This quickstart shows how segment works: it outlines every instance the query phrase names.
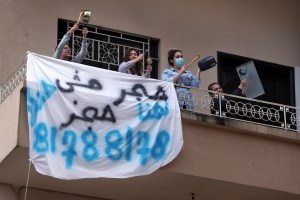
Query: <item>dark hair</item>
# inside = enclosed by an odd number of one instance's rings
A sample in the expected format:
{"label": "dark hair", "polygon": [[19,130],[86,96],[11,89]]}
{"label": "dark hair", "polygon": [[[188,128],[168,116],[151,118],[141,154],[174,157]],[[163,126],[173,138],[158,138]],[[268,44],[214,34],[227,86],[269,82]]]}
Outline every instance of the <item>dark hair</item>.
{"label": "dark hair", "polygon": [[174,58],[175,54],[178,52],[182,53],[182,51],[178,49],[170,49],[168,52],[168,62],[170,66],[174,66],[174,63],[170,61],[170,60]]}
{"label": "dark hair", "polygon": [[219,84],[218,82],[214,82],[212,83],[208,86],[208,90],[212,90],[212,86],[216,84],[220,85]]}
{"label": "dark hair", "polygon": [[[131,73],[132,74],[142,76],[142,65],[141,61],[139,61],[135,63],[134,66],[129,69],[129,70]],[[138,55],[139,55],[139,51],[137,49],[131,48],[127,48],[129,49],[125,52],[124,61],[126,62],[130,61],[130,53],[131,51],[135,51],[137,54]]]}
{"label": "dark hair", "polygon": [[[213,85],[218,84],[219,86],[219,83],[218,82],[214,82],[210,84],[209,83],[208,90],[212,91],[213,87],[212,89]],[[209,95],[212,96],[216,93],[209,92]]]}

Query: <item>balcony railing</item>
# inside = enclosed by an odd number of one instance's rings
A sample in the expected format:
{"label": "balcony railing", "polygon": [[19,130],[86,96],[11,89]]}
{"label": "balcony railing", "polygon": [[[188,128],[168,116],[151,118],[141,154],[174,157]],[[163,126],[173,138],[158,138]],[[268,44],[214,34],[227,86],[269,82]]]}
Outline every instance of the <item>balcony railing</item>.
{"label": "balcony railing", "polygon": [[186,95],[178,94],[177,96],[179,97],[178,101],[181,101],[181,104],[188,105],[193,105],[193,110],[188,109],[189,106],[182,108],[185,110],[196,113],[200,113],[219,117],[220,118],[227,118],[231,119],[244,121],[252,123],[260,124],[293,131],[300,131],[300,108],[279,104],[242,97],[226,94],[218,94],[212,91],[201,89],[182,86],[176,86],[179,87],[186,87],[191,91],[192,95]]}
{"label": "balcony railing", "polygon": [[[183,110],[187,110],[194,113],[198,113],[215,116],[221,118],[226,118],[264,125],[287,130],[300,132],[300,108],[257,100],[226,94],[216,94],[215,92],[202,89],[186,87],[187,86],[179,86],[189,88],[192,94],[193,95],[179,95],[178,101],[185,105],[193,105],[193,109],[188,110],[187,108],[183,108]],[[16,87],[26,79],[26,60],[23,60],[18,68],[0,87],[0,104],[9,96]]]}
{"label": "balcony railing", "polygon": [[27,60],[25,58],[20,64],[18,68],[4,83],[0,85],[0,104],[11,94],[16,87],[26,79],[26,64]]}

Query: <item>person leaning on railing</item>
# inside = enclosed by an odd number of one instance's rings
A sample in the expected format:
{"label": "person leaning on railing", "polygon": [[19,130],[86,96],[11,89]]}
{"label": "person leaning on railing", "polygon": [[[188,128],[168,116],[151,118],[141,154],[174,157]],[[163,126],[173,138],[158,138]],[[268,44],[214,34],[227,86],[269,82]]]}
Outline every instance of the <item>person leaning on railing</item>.
{"label": "person leaning on railing", "polygon": [[152,69],[152,65],[150,64],[147,65],[147,69],[145,74],[143,74],[142,67],[142,63],[141,63],[144,57],[144,54],[139,54],[137,50],[133,48],[129,48],[125,53],[124,60],[125,61],[120,64],[118,71],[124,73],[141,76],[148,78],[150,78],[151,73]]}
{"label": "person leaning on railing", "polygon": [[[170,49],[168,52],[168,58],[169,68],[164,70],[162,74],[162,80],[170,82],[172,82],[175,84],[187,86],[192,87],[199,88],[200,80],[200,69],[198,69],[198,72],[196,76],[191,73],[191,72],[187,70],[188,66],[184,65],[183,54],[182,56],[182,51],[178,49]],[[182,109],[186,109],[192,111],[194,110],[194,105],[192,93],[189,90],[189,88],[183,87],[175,86],[176,91],[179,104],[180,108]]]}
{"label": "person leaning on railing", "polygon": [[88,47],[87,38],[88,30],[85,26],[82,31],[83,38],[81,48],[79,53],[73,58],[72,57],[71,53],[71,49],[67,44],[71,37],[74,32],[75,31],[79,28],[79,24],[77,23],[75,23],[71,29],[64,35],[57,47],[55,52],[53,56],[55,58],[69,61],[79,63],[81,63],[86,56],[88,51]]}
{"label": "person leaning on railing", "polygon": [[[216,114],[216,111],[218,111],[220,107],[219,106],[219,98],[216,97],[216,94],[221,93],[223,93],[223,90],[219,83],[215,82],[213,82],[208,86],[208,90],[213,91],[216,93],[210,92],[209,93],[212,98],[212,102],[213,106],[211,110],[212,115],[213,114]],[[242,97],[246,97],[245,93],[243,91],[247,83],[246,79],[245,79],[241,81],[239,85],[234,91],[231,95],[241,96]],[[231,101],[229,100],[234,100],[234,97],[229,96],[225,96],[224,99],[221,100],[221,108],[222,110],[226,110],[226,102]]]}

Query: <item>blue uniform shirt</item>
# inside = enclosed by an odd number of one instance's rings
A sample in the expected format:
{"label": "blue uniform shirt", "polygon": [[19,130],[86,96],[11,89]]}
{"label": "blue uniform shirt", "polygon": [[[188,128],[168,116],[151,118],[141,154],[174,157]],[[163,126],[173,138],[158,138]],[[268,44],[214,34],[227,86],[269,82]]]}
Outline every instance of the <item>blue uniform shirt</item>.
{"label": "blue uniform shirt", "polygon": [[[168,68],[170,69],[165,69],[162,74],[162,80],[170,82],[172,82],[175,84],[177,84],[187,86],[198,88],[199,88],[200,82],[200,80],[196,77],[189,71],[185,71],[180,77],[178,81],[176,82],[173,81],[174,76],[175,76],[180,72],[176,71],[173,67]],[[180,87],[176,86],[176,91],[179,104],[180,108],[182,109],[184,105],[185,105],[188,110],[194,110],[194,106],[193,97],[191,93],[188,88]]]}

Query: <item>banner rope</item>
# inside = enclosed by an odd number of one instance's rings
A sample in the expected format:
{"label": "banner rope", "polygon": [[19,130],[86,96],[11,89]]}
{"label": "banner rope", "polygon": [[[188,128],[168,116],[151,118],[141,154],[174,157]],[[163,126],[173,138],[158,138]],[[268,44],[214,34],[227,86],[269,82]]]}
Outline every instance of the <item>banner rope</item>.
{"label": "banner rope", "polygon": [[30,173],[31,165],[32,161],[30,160],[28,171],[26,185],[25,191],[24,200],[26,200],[27,196],[27,193],[29,181]]}

